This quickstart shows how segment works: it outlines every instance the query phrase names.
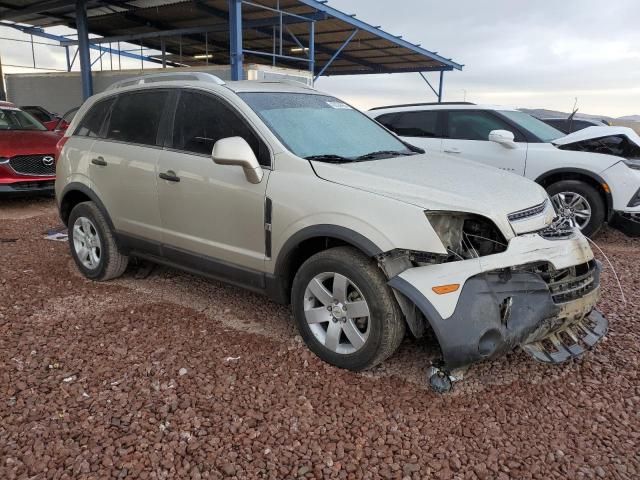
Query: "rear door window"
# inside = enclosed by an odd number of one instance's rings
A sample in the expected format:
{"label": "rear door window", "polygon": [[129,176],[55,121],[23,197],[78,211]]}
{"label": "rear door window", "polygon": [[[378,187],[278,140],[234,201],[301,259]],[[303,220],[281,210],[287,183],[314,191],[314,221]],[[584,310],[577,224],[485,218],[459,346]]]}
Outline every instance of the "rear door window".
{"label": "rear door window", "polygon": [[518,142],[518,133],[507,123],[489,112],[468,110],[450,110],[448,113],[448,138],[453,139],[465,140],[488,141],[489,133],[494,130],[505,130],[513,132]]}
{"label": "rear door window", "polygon": [[106,137],[111,140],[144,145],[157,146],[163,144],[158,138],[158,130],[165,106],[169,98],[169,92],[165,90],[151,90],[149,91],[126,93],[119,95],[111,111]]}
{"label": "rear door window", "polygon": [[383,115],[376,118],[377,121],[395,133],[400,136],[431,138],[437,138],[441,137],[438,131],[438,111],[409,111],[405,112],[399,112]]}
{"label": "rear door window", "polygon": [[236,111],[222,101],[210,95],[185,90],[180,93],[174,123],[172,146],[175,149],[203,155],[211,155],[214,144],[220,139],[237,136],[244,138],[251,147],[260,164],[264,166],[270,166],[270,154],[266,146]]}
{"label": "rear door window", "polygon": [[100,101],[93,105],[89,111],[85,115],[80,122],[73,135],[93,137],[99,137],[106,117],[115,100],[115,97],[111,97]]}

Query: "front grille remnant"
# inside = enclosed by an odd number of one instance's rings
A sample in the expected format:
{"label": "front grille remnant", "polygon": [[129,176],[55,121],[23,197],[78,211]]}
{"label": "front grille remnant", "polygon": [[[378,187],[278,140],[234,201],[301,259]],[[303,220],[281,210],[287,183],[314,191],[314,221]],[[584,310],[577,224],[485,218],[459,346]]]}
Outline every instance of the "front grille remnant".
{"label": "front grille remnant", "polygon": [[539,215],[545,210],[547,206],[548,200],[546,200],[538,205],[521,210],[508,214],[508,220],[512,222],[522,220]]}
{"label": "front grille remnant", "polygon": [[45,176],[54,176],[56,167],[53,154],[46,154],[42,155],[34,155],[16,156],[10,159],[9,163],[11,167],[16,173],[24,175]]}
{"label": "front grille remnant", "polygon": [[595,274],[596,262],[593,260],[587,263],[564,269],[555,273],[548,283],[552,298],[555,304],[559,304],[569,302],[580,298],[597,288]]}

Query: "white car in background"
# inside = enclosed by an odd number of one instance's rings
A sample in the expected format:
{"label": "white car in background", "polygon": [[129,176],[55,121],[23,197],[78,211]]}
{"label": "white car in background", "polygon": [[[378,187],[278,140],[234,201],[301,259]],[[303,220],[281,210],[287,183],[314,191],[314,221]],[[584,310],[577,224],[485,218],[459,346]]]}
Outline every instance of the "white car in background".
{"label": "white car in background", "polygon": [[370,116],[409,142],[430,152],[440,152],[447,154],[444,158],[458,157],[479,162],[527,177],[544,186],[551,198],[558,215],[568,223],[581,229],[584,234],[593,236],[605,222],[615,219],[619,223],[625,223],[630,230],[640,229],[640,137],[631,129],[623,127],[592,127],[567,135],[526,113],[510,107],[478,105],[465,103],[414,104],[375,108],[368,112]]}

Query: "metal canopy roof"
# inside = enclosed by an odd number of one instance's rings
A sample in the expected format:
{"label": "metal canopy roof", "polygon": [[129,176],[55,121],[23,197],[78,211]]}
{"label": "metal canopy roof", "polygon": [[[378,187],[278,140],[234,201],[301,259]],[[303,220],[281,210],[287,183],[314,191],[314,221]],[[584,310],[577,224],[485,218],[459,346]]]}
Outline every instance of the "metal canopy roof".
{"label": "metal canopy roof", "polygon": [[[248,63],[273,64],[293,68],[307,69],[310,60],[314,73],[326,75],[443,71],[463,68],[460,64],[384,31],[328,6],[325,2],[313,0],[253,0],[242,2],[242,48],[243,60]],[[89,32],[116,41],[128,42],[159,50],[166,49],[166,61],[194,66],[207,64],[230,64],[229,0],[86,0]],[[0,19],[41,27],[64,25],[75,28],[75,0],[0,0]],[[91,39],[91,43],[100,43],[100,39]]]}

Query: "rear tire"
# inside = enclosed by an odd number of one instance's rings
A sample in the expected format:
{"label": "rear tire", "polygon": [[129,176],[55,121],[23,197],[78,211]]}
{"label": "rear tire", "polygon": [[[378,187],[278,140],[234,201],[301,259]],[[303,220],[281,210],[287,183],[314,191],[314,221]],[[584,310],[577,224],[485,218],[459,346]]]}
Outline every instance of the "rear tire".
{"label": "rear tire", "polygon": [[[574,199],[578,202],[582,201],[578,196],[585,200],[588,205],[590,212],[590,216],[587,222],[580,226],[580,222],[584,217],[575,216],[574,219],[584,235],[591,237],[597,233],[604,223],[606,215],[606,209],[604,201],[598,190],[591,185],[579,180],[563,180],[552,184],[546,188],[547,192],[552,199],[557,212],[560,217],[564,217],[570,220],[571,213],[564,214],[563,210],[565,205],[568,206]],[[575,209],[574,215],[584,215],[585,209]],[[564,197],[566,201],[561,200]]]}
{"label": "rear tire", "polygon": [[78,268],[86,278],[98,281],[105,281],[121,276],[127,268],[129,257],[121,254],[119,250],[113,234],[105,217],[94,202],[83,202],[76,205],[70,213],[68,224],[68,237],[71,254]]}
{"label": "rear tire", "polygon": [[405,321],[385,277],[373,260],[352,247],[337,247],[319,253],[311,257],[300,267],[293,281],[292,294],[292,303],[295,320],[300,334],[309,348],[321,359],[335,366],[355,371],[368,369],[382,362],[396,351],[405,334]]}

